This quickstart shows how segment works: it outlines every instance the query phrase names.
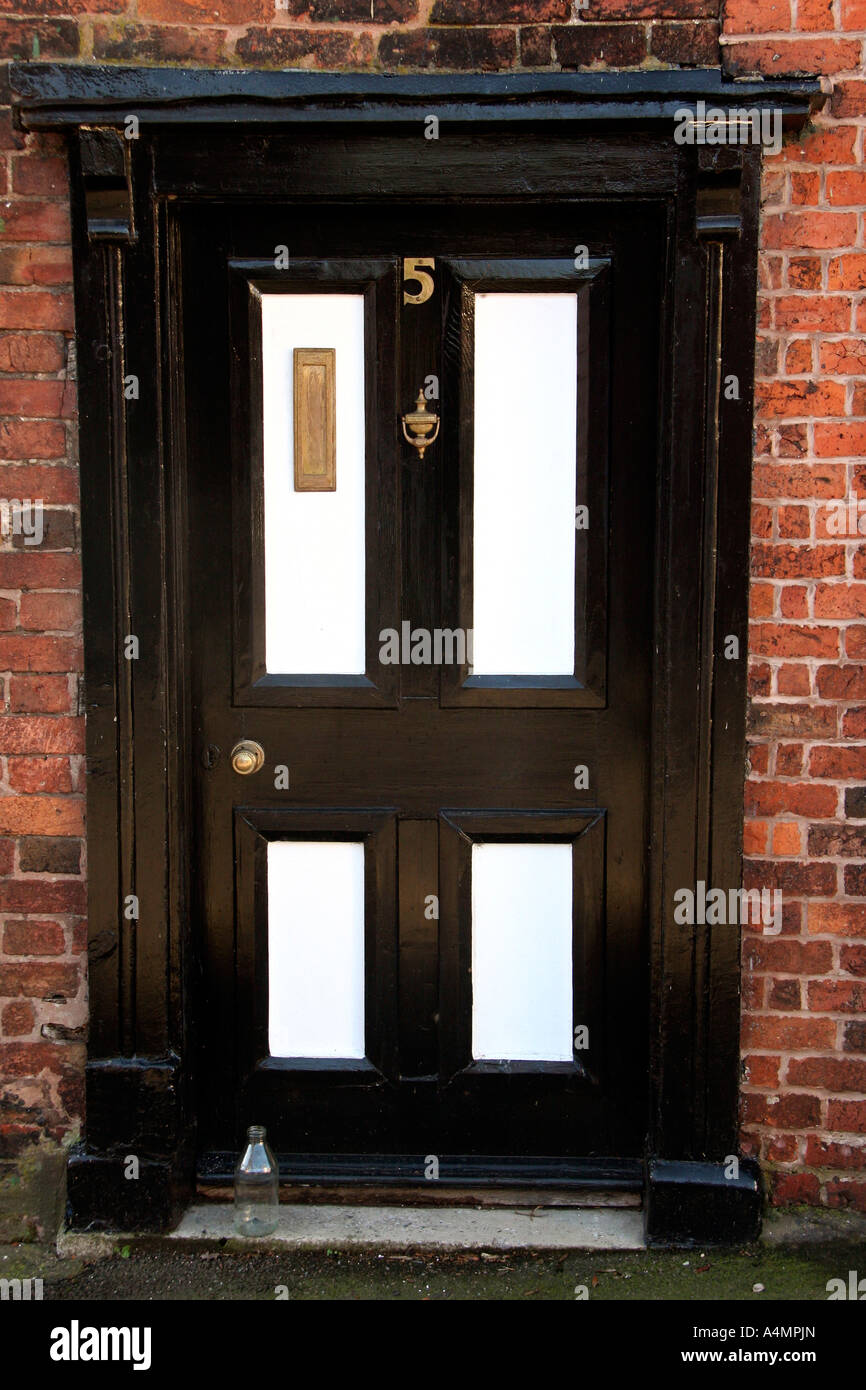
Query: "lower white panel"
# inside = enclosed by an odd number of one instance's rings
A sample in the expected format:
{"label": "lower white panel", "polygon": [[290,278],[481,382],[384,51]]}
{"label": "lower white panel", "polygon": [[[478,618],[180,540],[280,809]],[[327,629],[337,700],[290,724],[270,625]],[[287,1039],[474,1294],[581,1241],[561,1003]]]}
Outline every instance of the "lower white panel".
{"label": "lower white panel", "polygon": [[572,936],[572,846],[568,844],[475,844],[472,849],[472,1052],[474,1059],[546,1061],[573,1060]]}
{"label": "lower white panel", "polygon": [[362,1059],[365,1055],[364,1000],[364,851],[363,842],[271,841],[268,847],[269,1050],[272,1056],[283,1057]]}

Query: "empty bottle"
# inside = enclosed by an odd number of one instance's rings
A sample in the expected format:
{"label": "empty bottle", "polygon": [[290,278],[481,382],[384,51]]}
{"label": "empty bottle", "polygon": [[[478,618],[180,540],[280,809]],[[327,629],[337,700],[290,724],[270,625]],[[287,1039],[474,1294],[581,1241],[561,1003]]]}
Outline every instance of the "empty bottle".
{"label": "empty bottle", "polygon": [[247,1146],[235,1170],[234,1188],[235,1206],[235,1229],[237,1234],[250,1237],[264,1236],[272,1233],[277,1228],[279,1208],[279,1182],[278,1165],[266,1141],[266,1132],[264,1126],[252,1125],[247,1130]]}

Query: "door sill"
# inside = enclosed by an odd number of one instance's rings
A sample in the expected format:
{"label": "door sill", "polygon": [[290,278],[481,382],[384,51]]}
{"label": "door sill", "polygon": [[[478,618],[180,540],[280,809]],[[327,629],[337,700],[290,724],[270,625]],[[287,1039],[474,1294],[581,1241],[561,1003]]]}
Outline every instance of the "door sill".
{"label": "door sill", "polygon": [[212,1247],[229,1252],[248,1250],[346,1250],[351,1248],[403,1255],[433,1251],[510,1251],[600,1249],[609,1250],[644,1249],[643,1213],[635,1210],[573,1210],[514,1207],[472,1211],[464,1207],[427,1208],[387,1205],[362,1208],[322,1204],[280,1208],[277,1229],[269,1235],[252,1239],[233,1233],[233,1205],[211,1203],[189,1207],[175,1230],[161,1237],[159,1242],[190,1248]]}
{"label": "door sill", "polygon": [[[539,1187],[486,1188],[442,1187],[429,1183],[422,1187],[400,1187],[366,1184],[325,1186],[309,1183],[281,1183],[280,1205],[317,1205],[371,1207],[383,1206],[422,1208],[472,1208],[476,1209],[523,1208],[595,1209],[600,1208],[636,1209],[642,1208],[642,1194],[638,1192],[588,1188],[568,1191]],[[196,1189],[196,1202],[202,1207],[224,1204],[234,1199],[231,1185],[199,1182]]]}

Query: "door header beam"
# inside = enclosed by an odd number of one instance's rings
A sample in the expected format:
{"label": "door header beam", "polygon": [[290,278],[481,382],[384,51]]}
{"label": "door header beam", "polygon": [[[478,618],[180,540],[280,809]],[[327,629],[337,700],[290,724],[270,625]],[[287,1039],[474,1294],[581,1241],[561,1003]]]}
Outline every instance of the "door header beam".
{"label": "door header beam", "polygon": [[257,123],[271,125],[359,122],[392,125],[417,121],[432,108],[441,121],[478,124],[554,122],[657,124],[671,122],[679,112],[700,102],[727,110],[779,111],[785,129],[800,127],[827,99],[819,79],[732,80],[716,68],[681,70],[520,74],[435,74],[313,73],[305,71],[226,70],[41,63],[9,64],[10,99],[24,130],[43,130],[91,124],[122,124],[131,115],[158,125]]}

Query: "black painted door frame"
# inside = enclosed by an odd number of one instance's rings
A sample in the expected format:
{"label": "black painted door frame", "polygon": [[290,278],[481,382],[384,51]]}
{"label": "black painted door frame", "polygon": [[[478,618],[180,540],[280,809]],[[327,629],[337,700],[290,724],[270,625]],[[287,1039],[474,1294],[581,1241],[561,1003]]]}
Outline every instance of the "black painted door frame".
{"label": "black painted door frame", "polygon": [[[719,107],[779,108],[787,126],[802,124],[821,99],[817,82],[726,83],[717,71],[482,77],[392,77],[12,64],[10,77],[17,118],[25,128],[67,131],[71,160],[80,414],[88,779],[90,1006],[85,1138],[68,1165],[70,1220],[78,1228],[161,1228],[174,1223],[196,1189],[196,926],[190,919],[190,758],[198,755],[184,677],[190,622],[187,599],[182,342],[177,316],[177,203],[222,199],[573,200],[577,222],[582,201],[628,197],[660,206],[668,227],[656,547],[662,581],[656,592],[650,900],[650,1074],[643,1173],[591,1169],[547,1177],[570,1186],[644,1184],[649,1239],[740,1237],[757,1222],[757,1173],[745,1161],[735,1182],[724,1178],[724,1160],[737,1152],[740,945],[737,930],[681,927],[673,921],[673,892],[700,879],[728,889],[740,886],[746,690],[745,677],[759,152],[754,146],[678,145],[673,134],[677,112],[701,99]],[[123,1180],[123,1157],[132,1152],[142,1159],[138,1183]],[[726,635],[740,636],[740,661],[721,658]],[[719,388],[730,373],[740,378],[739,400],[727,400]],[[439,116],[439,140],[424,140],[425,115]],[[125,636],[139,637],[139,659],[124,659]],[[140,899],[137,921],[122,912],[129,893]]]}

